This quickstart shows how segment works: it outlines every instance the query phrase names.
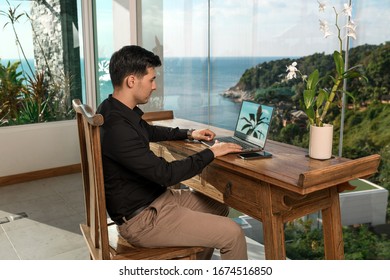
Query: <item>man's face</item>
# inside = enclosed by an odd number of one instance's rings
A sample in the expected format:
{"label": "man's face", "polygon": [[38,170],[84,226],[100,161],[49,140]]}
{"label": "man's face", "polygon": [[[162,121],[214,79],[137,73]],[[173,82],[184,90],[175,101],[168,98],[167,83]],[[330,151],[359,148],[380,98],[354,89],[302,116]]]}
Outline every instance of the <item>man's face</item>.
{"label": "man's face", "polygon": [[156,85],[155,78],[156,80],[156,72],[154,68],[150,67],[151,68],[147,68],[147,74],[144,76],[140,78],[136,77],[135,80],[134,87],[135,85],[135,97],[138,105],[139,104],[144,104],[148,102],[153,91],[157,88]]}

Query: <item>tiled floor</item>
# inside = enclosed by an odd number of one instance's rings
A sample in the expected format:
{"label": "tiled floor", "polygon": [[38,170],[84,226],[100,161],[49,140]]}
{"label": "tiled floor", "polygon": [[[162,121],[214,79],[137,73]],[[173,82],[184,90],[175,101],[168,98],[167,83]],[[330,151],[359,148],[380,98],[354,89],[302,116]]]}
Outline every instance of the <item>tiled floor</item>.
{"label": "tiled floor", "polygon": [[[11,221],[0,224],[0,259],[88,259],[89,255],[82,236],[79,229],[79,224],[84,221],[85,212],[82,191],[81,173],[71,175],[56,177],[3,187],[0,187],[0,219],[4,220],[4,218]],[[12,220],[18,213],[26,213],[28,217]]]}
{"label": "tiled floor", "polygon": [[[26,183],[0,187],[0,260],[47,260],[51,259],[74,260],[89,259],[89,255],[78,225],[85,220],[84,207],[82,188],[81,173],[39,180]],[[248,238],[248,254],[251,259],[264,259],[264,249],[262,245]],[[218,251],[213,258],[218,259]]]}

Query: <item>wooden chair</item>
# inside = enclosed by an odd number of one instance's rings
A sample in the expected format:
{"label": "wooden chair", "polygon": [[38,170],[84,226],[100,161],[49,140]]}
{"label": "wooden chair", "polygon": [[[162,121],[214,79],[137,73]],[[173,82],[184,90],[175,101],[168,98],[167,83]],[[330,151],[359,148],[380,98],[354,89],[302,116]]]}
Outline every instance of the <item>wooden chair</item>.
{"label": "wooden chair", "polygon": [[90,107],[81,103],[79,99],[74,99],[72,104],[76,114],[79,136],[82,172],[86,207],[86,224],[81,224],[80,227],[90,253],[91,259],[97,260],[116,259],[196,259],[196,254],[203,251],[203,247],[176,247],[154,248],[141,248],[132,246],[118,234],[115,223],[109,223],[107,218],[101,153],[100,138],[100,127],[104,121],[102,115],[94,113]]}
{"label": "wooden chair", "polygon": [[164,111],[148,112],[147,112],[141,117],[146,121],[162,120],[173,119],[174,115],[173,116],[173,111],[169,110]]}

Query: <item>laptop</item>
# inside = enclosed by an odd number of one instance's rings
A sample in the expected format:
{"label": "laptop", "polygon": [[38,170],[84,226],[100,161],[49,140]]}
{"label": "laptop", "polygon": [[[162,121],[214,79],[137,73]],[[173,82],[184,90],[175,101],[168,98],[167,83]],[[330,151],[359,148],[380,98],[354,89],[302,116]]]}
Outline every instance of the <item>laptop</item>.
{"label": "laptop", "polygon": [[252,101],[244,100],[241,105],[234,133],[234,136],[222,137],[217,137],[210,141],[202,141],[202,143],[208,146],[212,146],[217,139],[220,142],[229,142],[236,143],[242,146],[243,149],[240,153],[259,151],[264,150],[273,112],[273,107],[256,103]]}

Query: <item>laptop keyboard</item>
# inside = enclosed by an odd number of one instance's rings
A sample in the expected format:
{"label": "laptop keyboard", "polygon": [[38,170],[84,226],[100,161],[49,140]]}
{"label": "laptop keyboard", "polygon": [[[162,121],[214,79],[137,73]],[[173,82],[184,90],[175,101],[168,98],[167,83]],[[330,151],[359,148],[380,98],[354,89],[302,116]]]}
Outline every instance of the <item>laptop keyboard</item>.
{"label": "laptop keyboard", "polygon": [[255,149],[255,147],[244,142],[236,139],[232,137],[220,137],[216,139],[221,142],[227,142],[236,144],[240,145],[243,149],[244,150],[250,150]]}

